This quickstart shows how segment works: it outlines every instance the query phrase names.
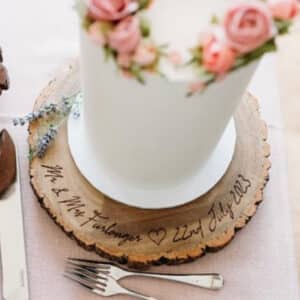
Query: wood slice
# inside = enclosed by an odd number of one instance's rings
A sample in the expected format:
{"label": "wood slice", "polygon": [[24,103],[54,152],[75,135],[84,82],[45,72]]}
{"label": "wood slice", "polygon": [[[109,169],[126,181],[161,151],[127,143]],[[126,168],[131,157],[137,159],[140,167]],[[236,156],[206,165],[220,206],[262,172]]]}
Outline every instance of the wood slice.
{"label": "wood slice", "polygon": [[[71,237],[77,240],[80,245],[89,250],[95,251],[102,256],[133,267],[143,267],[155,264],[177,264],[187,262],[202,256],[207,252],[220,250],[232,240],[237,230],[243,228],[255,213],[258,205],[263,199],[263,190],[269,177],[270,162],[268,158],[270,154],[270,148],[267,142],[267,129],[265,124],[260,118],[257,101],[251,95],[247,94],[236,112],[235,117],[238,138],[234,158],[226,174],[216,186],[207,194],[187,205],[171,209],[159,210],[145,210],[129,207],[116,202],[93,188],[80,173],[72,159],[68,146],[66,126],[60,130],[58,137],[43,159],[35,158],[31,163],[30,168],[31,182],[34,190],[42,205],[61,228]],[[54,80],[50,82],[37,100],[35,109],[45,102],[55,102],[60,100],[62,96],[68,96],[79,90],[79,69],[77,61],[73,61],[68,67],[63,69]],[[29,144],[33,143],[33,138],[36,133],[39,123],[31,125],[29,129]]]}

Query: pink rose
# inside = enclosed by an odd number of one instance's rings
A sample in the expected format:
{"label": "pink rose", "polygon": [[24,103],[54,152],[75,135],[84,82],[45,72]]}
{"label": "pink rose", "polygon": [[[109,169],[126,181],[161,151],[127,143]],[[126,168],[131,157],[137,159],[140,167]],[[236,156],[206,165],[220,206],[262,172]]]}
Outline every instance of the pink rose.
{"label": "pink rose", "polygon": [[157,57],[157,52],[155,48],[155,47],[147,45],[141,44],[140,44],[135,53],[132,60],[141,66],[148,66],[154,63]]}
{"label": "pink rose", "polygon": [[276,32],[271,13],[266,4],[265,4],[260,1],[251,1],[253,2],[236,4],[229,9],[225,17],[224,26],[228,41],[232,47],[241,53],[247,53],[257,48],[262,45],[272,37]]}
{"label": "pink rose", "polygon": [[138,47],[141,37],[139,22],[137,17],[130,16],[123,20],[116,26],[114,30],[109,33],[108,39],[110,47],[114,49],[119,53],[130,53],[134,51]]}
{"label": "pink rose", "polygon": [[216,34],[211,36],[210,40],[208,37],[202,45],[203,49],[203,54],[202,58],[204,67],[206,70],[221,76],[227,73],[232,67],[234,63],[236,58],[236,54],[234,50],[220,37]]}
{"label": "pink rose", "polygon": [[269,0],[269,6],[274,17],[279,19],[286,20],[292,19],[298,14],[299,10],[299,5],[297,0]]}
{"label": "pink rose", "polygon": [[127,16],[138,9],[138,3],[134,0],[90,0],[89,4],[89,14],[93,19],[103,21],[112,21],[119,20]]}
{"label": "pink rose", "polygon": [[102,31],[102,27],[101,22],[94,22],[88,29],[88,34],[91,40],[96,44],[100,46],[102,46],[106,44],[107,40],[106,36],[104,35]]}

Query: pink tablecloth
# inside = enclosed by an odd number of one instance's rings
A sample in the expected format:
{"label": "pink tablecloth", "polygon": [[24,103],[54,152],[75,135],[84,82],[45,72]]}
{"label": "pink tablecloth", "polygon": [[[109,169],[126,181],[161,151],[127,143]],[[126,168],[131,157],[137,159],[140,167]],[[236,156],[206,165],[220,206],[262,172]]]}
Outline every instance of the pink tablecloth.
{"label": "pink tablecloth", "polygon": [[[221,292],[213,292],[171,283],[137,279],[123,281],[127,286],[152,295],[161,300],[201,299],[246,300],[262,299],[267,300],[299,300],[295,259],[289,207],[284,145],[282,138],[283,131],[281,122],[273,56],[268,56],[264,61],[255,77],[250,89],[261,101],[262,110],[270,131],[270,142],[272,146],[272,163],[271,180],[265,192],[265,201],[259,209],[257,214],[247,227],[243,230],[227,248],[216,254],[210,254],[194,263],[175,267],[160,267],[152,270],[172,272],[221,272],[226,280],[226,286]],[[77,30],[75,13],[71,9],[72,0],[65,1],[57,0],[47,1],[31,0],[14,2],[1,0],[0,15],[0,43],[3,48],[7,66],[10,72],[12,85],[10,91],[0,97],[0,128],[7,127],[9,115],[15,115],[27,112],[31,109],[35,99],[41,89],[51,77],[54,71],[67,59],[77,54]],[[64,261],[67,256],[78,256],[92,258],[98,257],[83,250],[60,230],[40,207],[29,186],[26,138],[26,131],[21,129],[10,129],[17,138],[20,150],[23,200],[31,300],[85,300],[99,299],[77,285],[62,277]],[[123,296],[114,299],[130,299]]]}

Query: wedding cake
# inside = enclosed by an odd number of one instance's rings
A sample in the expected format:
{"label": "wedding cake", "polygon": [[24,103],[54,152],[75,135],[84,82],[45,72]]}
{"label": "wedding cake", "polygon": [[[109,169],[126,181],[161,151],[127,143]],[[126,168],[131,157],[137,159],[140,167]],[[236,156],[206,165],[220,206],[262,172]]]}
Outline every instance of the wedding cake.
{"label": "wedding cake", "polygon": [[275,50],[275,37],[286,29],[298,10],[297,1],[255,1],[213,0],[204,2],[197,0],[92,0],[78,3],[82,21],[80,65],[82,90],[84,99],[81,120],[69,122],[69,140],[74,160],[83,174],[95,187],[114,199],[134,205],[138,201],[158,202],[169,201],[176,205],[193,200],[213,187],[226,171],[234,154],[235,134],[233,115],[255,70],[259,58],[266,52]]}

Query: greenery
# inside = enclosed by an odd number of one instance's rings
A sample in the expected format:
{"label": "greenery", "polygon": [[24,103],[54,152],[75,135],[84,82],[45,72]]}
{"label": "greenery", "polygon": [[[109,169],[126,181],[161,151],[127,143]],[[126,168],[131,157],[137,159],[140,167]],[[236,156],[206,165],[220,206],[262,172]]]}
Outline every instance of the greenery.
{"label": "greenery", "polygon": [[146,9],[150,4],[152,0],[139,0],[139,8],[142,9]]}
{"label": "greenery", "polygon": [[149,37],[151,32],[149,23],[145,18],[141,18],[140,23],[140,28],[142,36],[145,38]]}
{"label": "greenery", "polygon": [[104,46],[103,47],[104,54],[105,60],[106,61],[107,61],[112,58],[114,58],[114,60],[117,56],[117,52],[113,49],[107,45],[106,45]]}
{"label": "greenery", "polygon": [[214,14],[211,19],[211,24],[216,25],[220,23],[219,17],[215,14]]}
{"label": "greenery", "polygon": [[87,16],[86,15],[83,19],[82,17],[82,27],[86,30],[88,30],[90,26],[91,26],[93,22],[92,19]]}
{"label": "greenery", "polygon": [[[267,53],[272,52],[277,50],[276,41],[276,37],[288,33],[293,21],[291,20],[274,19],[274,23],[277,31],[274,37],[256,49],[246,54],[237,54],[233,67],[228,72],[232,72],[249,64],[257,60]],[[168,45],[155,46],[157,55],[155,62],[149,66],[142,66],[132,61],[129,68],[120,67],[117,63],[118,53],[108,45],[103,46],[104,55],[106,60],[113,59],[121,70],[128,73],[142,84],[145,84],[144,74],[146,71],[160,74],[159,63],[162,57],[167,57],[168,55],[166,49]],[[191,66],[195,66],[200,79],[206,87],[211,84],[223,76],[205,70],[203,63],[203,46],[199,45],[198,47],[191,49],[191,59],[181,67]],[[83,5],[81,0],[77,0],[75,7],[82,19],[82,25],[87,31],[94,21],[88,16],[86,3]],[[140,15],[140,31],[144,42],[151,45],[151,27],[147,19]],[[108,22],[102,21],[99,29],[105,36],[116,26],[117,22]],[[153,0],[138,0],[138,9],[132,14],[136,15],[142,10],[148,8]],[[220,20],[218,15],[214,14],[211,18],[211,22],[212,26],[221,26],[222,20]]]}
{"label": "greenery", "polygon": [[142,68],[139,64],[133,63],[132,63],[129,69],[130,72],[137,80],[139,82],[142,84],[145,84],[145,79],[142,74]]}
{"label": "greenery", "polygon": [[277,45],[276,47],[275,39],[272,39],[260,47],[244,55],[237,58],[233,68],[232,67],[232,71],[238,69],[247,65],[256,60],[260,58],[265,54],[269,52],[273,52],[277,50]]}
{"label": "greenery", "polygon": [[283,20],[275,19],[275,25],[277,29],[279,34],[281,35],[289,33],[289,30],[292,24],[293,24],[292,21],[288,20]]}
{"label": "greenery", "polygon": [[36,157],[42,158],[46,153],[48,149],[51,145],[55,139],[61,126],[65,123],[71,113],[75,119],[80,116],[79,111],[79,107],[82,100],[82,93],[77,93],[69,97],[63,97],[60,102],[56,103],[44,104],[36,111],[28,114],[22,118],[18,118],[13,120],[13,124],[16,126],[23,126],[28,123],[33,124],[34,123],[38,125],[36,134],[33,136],[33,140],[34,144],[30,147],[29,152],[29,159],[31,160]]}
{"label": "greenery", "polygon": [[[275,38],[273,38],[260,47],[246,54],[240,56],[236,58],[234,65],[230,71],[232,72],[238,69],[246,66],[262,57],[265,54],[269,52],[273,52],[277,50],[277,47],[275,42]],[[197,69],[199,79],[204,83],[206,87],[214,83],[217,79],[217,75],[213,73],[208,71],[203,67],[203,63],[202,59],[203,55],[203,47],[198,47],[191,50],[192,55],[192,59],[187,64],[192,65]],[[192,96],[194,93],[188,93],[187,96]]]}

